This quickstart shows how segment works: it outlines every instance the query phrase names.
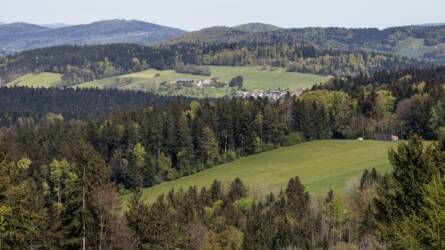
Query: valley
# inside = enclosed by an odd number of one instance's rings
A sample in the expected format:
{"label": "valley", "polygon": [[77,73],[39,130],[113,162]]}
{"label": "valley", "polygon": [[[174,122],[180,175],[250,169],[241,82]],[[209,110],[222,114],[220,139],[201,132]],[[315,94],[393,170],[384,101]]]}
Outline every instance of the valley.
{"label": "valley", "polygon": [[339,250],[445,249],[445,25],[442,11],[445,5],[433,0],[354,3],[311,1],[153,1],[79,0],[74,2],[41,1],[5,1],[0,22],[0,249],[135,250]]}

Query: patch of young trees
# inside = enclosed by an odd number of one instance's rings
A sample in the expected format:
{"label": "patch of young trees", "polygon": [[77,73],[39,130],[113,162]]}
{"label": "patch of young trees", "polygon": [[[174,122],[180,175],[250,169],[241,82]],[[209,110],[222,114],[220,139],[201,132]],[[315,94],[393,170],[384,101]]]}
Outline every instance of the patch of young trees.
{"label": "patch of young trees", "polygon": [[207,66],[194,65],[186,64],[179,64],[175,66],[175,70],[177,73],[181,73],[198,75],[211,76],[211,72],[209,67]]}

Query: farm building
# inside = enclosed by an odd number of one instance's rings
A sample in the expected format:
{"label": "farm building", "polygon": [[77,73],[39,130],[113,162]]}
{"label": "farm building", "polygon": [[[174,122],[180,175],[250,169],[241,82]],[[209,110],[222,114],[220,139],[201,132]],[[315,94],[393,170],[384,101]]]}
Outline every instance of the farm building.
{"label": "farm building", "polygon": [[395,135],[389,134],[375,134],[374,138],[375,140],[386,141],[398,141],[399,139],[399,137]]}
{"label": "farm building", "polygon": [[186,86],[190,86],[190,87],[194,85],[195,83],[196,82],[192,79],[184,78],[178,78],[180,79],[176,79],[176,84]]}

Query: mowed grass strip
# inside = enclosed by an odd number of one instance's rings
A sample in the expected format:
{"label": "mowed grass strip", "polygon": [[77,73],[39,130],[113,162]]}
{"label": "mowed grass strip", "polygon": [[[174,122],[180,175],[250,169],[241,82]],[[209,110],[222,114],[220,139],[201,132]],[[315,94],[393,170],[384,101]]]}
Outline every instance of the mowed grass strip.
{"label": "mowed grass strip", "polygon": [[[214,167],[192,175],[144,189],[143,196],[146,201],[154,201],[159,195],[168,193],[171,189],[188,188],[189,186],[208,187],[216,179],[220,180],[227,184],[239,177],[248,187],[252,198],[260,198],[271,192],[277,192],[286,186],[290,178],[298,175],[306,188],[312,195],[319,196],[325,195],[331,189],[337,192],[343,192],[347,183],[350,179],[361,175],[365,169],[375,168],[381,172],[385,172],[391,169],[388,158],[388,150],[397,143],[368,140],[363,141],[353,140],[319,140],[305,143],[290,147],[284,147],[271,151],[243,158],[230,163]],[[128,195],[124,198],[128,199]]]}
{"label": "mowed grass strip", "polygon": [[61,82],[62,75],[57,73],[43,72],[41,73],[32,73],[24,75],[16,79],[12,82],[7,84],[7,86],[12,87],[12,86],[23,87],[45,88],[57,87]]}

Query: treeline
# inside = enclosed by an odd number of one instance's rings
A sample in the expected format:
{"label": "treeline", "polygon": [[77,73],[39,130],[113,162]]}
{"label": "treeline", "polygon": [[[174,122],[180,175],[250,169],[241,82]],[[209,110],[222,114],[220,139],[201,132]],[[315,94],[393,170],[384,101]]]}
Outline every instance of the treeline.
{"label": "treeline", "polygon": [[445,98],[444,94],[445,72],[445,67],[434,67],[436,68],[416,69],[411,69],[392,71],[384,71],[378,72],[370,76],[362,75],[355,77],[338,77],[326,84],[314,86],[312,90],[320,90],[339,91],[348,95],[357,101],[357,108],[367,122],[367,125],[363,127],[365,136],[368,130],[381,132],[385,131],[397,134],[405,138],[410,134],[415,133],[421,135],[425,138],[435,138],[437,134],[438,129],[444,126],[445,109],[444,102]]}
{"label": "treeline", "polygon": [[68,120],[73,119],[82,119],[80,120],[94,119],[102,116],[125,111],[132,108],[143,107],[151,105],[155,106],[162,105],[170,99],[186,100],[186,97],[165,97],[150,93],[131,91],[125,91],[109,89],[104,90],[92,89],[36,89],[19,87],[17,88],[10,88],[2,87],[0,91],[0,125],[4,126],[13,124],[20,118],[31,118],[37,122],[45,118],[48,113],[59,114]]}
{"label": "treeline", "polygon": [[258,65],[266,65],[280,67],[286,67],[288,71],[331,75],[343,75],[370,74],[376,71],[412,67],[425,67],[429,65],[428,63],[388,54],[367,51],[353,50],[323,49],[310,44],[277,42],[275,43],[259,43],[248,41],[236,43],[217,43],[219,42],[204,44],[184,44],[170,45],[179,48],[187,47],[194,53],[180,54],[179,57],[181,61],[190,61],[196,64],[233,66]]}
{"label": "treeline", "polygon": [[240,179],[235,179],[228,187],[216,180],[207,188],[199,189],[193,185],[187,189],[172,190],[166,195],[161,196],[151,204],[143,202],[140,190],[136,192],[129,201],[129,209],[126,213],[129,227],[135,233],[140,249],[381,249],[440,249],[444,247],[445,194],[444,165],[445,142],[443,137],[439,142],[427,147],[418,139],[414,139],[407,143],[401,143],[397,149],[389,152],[390,161],[394,168],[391,172],[382,176],[375,169],[371,171],[365,170],[360,178],[350,180],[344,194],[335,194],[331,191],[321,198],[310,196],[298,177],[292,178],[285,189],[276,194],[272,193],[259,200],[253,200],[248,196],[249,192]]}
{"label": "treeline", "polygon": [[175,70],[177,73],[181,73],[198,75],[211,76],[211,72],[209,67],[208,66],[204,66],[187,64],[178,64],[177,66],[176,64]]}

